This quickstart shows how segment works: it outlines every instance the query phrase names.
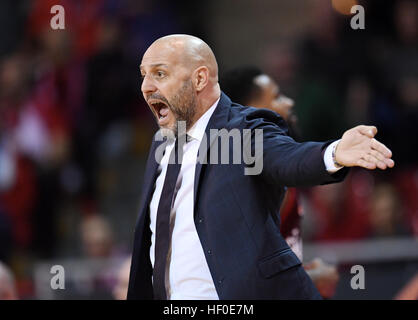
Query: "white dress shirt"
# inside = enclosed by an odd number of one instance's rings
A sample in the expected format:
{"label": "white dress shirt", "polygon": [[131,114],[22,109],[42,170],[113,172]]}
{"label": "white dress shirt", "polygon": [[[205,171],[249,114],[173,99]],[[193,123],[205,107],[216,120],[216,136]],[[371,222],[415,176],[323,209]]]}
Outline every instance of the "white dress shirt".
{"label": "white dress shirt", "polygon": [[[191,140],[183,145],[183,159],[174,194],[174,203],[170,215],[171,248],[169,255],[166,272],[166,281],[167,299],[175,300],[179,299],[186,300],[210,300],[219,299],[213,281],[194,223],[194,185],[195,173],[198,151],[208,123],[219,101],[219,98],[198,120],[187,133]],[[158,206],[166,174],[169,156],[174,146],[174,141],[167,145],[159,167],[160,173],[156,181],[156,185],[150,205],[150,225],[152,233],[150,256],[152,265],[154,265],[156,221]]]}
{"label": "white dress shirt", "polygon": [[[219,101],[219,98],[198,120],[187,133],[191,140],[183,145],[183,159],[174,194],[174,203],[170,215],[171,246],[169,250],[166,268],[166,284],[167,300],[215,300],[219,299],[197,232],[194,221],[194,187],[195,173],[198,151],[208,123]],[[158,168],[159,172],[150,204],[150,227],[152,232],[150,252],[150,258],[153,267],[155,260],[155,239],[157,214],[158,206],[166,174],[169,157],[174,146],[174,141],[166,145],[165,153]],[[333,164],[332,157],[332,144],[325,151],[324,159],[327,170],[331,172],[338,170]]]}

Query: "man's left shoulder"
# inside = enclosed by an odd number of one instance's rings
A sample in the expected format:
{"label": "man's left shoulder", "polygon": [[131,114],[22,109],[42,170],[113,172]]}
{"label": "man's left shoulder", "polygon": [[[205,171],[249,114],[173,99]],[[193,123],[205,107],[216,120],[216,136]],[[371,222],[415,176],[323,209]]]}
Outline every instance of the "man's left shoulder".
{"label": "man's left shoulder", "polygon": [[243,129],[261,129],[269,127],[280,129],[284,134],[288,134],[288,127],[284,119],[280,115],[275,112],[268,109],[251,107],[252,106],[243,106],[238,104],[232,103],[231,106],[230,121],[227,123],[232,127]]}

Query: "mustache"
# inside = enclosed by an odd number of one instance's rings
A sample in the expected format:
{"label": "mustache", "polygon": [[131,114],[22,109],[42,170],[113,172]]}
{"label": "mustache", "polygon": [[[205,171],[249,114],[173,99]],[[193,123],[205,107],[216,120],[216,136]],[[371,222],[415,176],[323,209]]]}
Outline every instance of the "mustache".
{"label": "mustache", "polygon": [[150,95],[147,99],[147,101],[151,99],[160,100],[164,102],[169,106],[171,106],[169,102],[165,97],[158,93],[154,93]]}

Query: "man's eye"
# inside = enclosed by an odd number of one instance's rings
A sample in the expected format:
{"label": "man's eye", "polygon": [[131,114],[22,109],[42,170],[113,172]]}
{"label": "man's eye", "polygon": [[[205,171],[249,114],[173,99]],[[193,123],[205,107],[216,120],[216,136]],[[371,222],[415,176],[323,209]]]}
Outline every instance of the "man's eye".
{"label": "man's eye", "polygon": [[165,75],[164,72],[160,71],[157,71],[157,76],[161,78],[162,77]]}

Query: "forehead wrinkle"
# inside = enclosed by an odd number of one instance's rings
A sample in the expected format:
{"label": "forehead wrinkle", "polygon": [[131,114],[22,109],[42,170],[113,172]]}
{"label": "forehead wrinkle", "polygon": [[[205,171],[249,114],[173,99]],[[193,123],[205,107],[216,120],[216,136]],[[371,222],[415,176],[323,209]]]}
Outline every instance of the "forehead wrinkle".
{"label": "forehead wrinkle", "polygon": [[145,53],[142,60],[141,67],[147,65],[151,67],[154,67],[158,65],[164,65],[168,67],[174,64],[174,65],[178,63],[179,54],[177,49],[173,47],[170,43],[165,42],[161,42],[156,41],[155,43],[151,45]]}

